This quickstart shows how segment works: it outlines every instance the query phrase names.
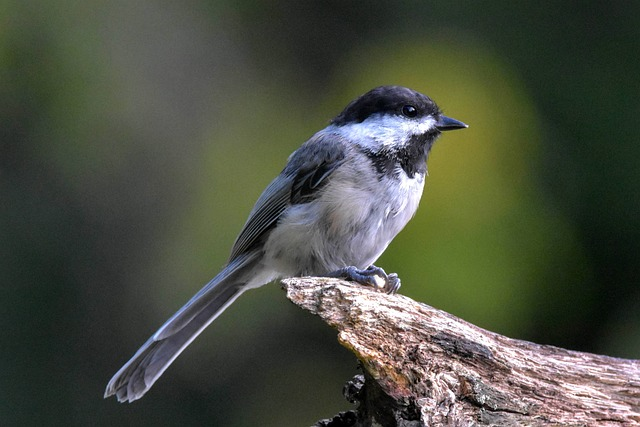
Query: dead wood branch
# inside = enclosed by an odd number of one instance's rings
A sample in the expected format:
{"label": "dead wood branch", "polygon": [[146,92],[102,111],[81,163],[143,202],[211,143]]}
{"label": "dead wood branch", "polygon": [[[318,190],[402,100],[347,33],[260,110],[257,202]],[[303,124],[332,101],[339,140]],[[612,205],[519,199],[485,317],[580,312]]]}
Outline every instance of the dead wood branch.
{"label": "dead wood branch", "polygon": [[355,353],[363,368],[365,381],[349,393],[360,405],[350,418],[358,420],[352,425],[412,426],[431,425],[456,426],[516,425],[547,426],[640,426],[640,362],[578,352],[512,339],[482,329],[446,313],[401,295],[389,295],[364,287],[335,279],[317,278],[295,278],[282,281],[288,298],[299,306],[317,315],[338,331],[338,342]]}

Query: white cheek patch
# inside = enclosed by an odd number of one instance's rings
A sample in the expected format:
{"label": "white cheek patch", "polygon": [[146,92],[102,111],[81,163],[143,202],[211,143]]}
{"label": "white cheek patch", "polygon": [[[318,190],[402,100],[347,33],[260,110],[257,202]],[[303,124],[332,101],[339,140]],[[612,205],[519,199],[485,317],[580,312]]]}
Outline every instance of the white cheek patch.
{"label": "white cheek patch", "polygon": [[341,126],[330,125],[327,130],[339,133],[344,137],[352,141],[358,141],[364,145],[373,144],[380,146],[399,145],[406,143],[412,136],[424,134],[434,129],[436,121],[432,116],[427,116],[420,119],[410,119],[402,116],[390,115],[376,115],[372,116],[360,123],[351,123]]}
{"label": "white cheek patch", "polygon": [[420,135],[425,134],[435,129],[436,125],[436,120],[430,115],[416,122],[411,121],[410,123],[412,131],[412,135]]}

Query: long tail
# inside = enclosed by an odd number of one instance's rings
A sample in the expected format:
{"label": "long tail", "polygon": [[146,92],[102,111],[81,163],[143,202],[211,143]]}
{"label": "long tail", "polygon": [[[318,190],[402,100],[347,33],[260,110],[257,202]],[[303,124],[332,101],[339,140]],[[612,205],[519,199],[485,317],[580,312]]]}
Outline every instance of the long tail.
{"label": "long tail", "polygon": [[237,257],[161,327],[112,378],[106,388],[104,398],[115,394],[119,402],[131,402],[143,396],[176,358],[194,339],[246,289],[245,285],[248,279],[247,274],[256,264],[259,257],[255,254],[248,253]]}

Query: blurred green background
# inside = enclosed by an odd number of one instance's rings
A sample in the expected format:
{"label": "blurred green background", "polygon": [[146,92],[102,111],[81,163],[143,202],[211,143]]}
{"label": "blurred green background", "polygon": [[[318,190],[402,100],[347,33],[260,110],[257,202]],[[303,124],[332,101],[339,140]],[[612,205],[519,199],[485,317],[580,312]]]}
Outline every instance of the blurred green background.
{"label": "blurred green background", "polygon": [[257,196],[285,164],[288,155],[356,96],[379,84],[404,84],[432,96],[447,114],[471,125],[468,130],[444,134],[432,152],[425,195],[416,217],[377,264],[403,277],[402,293],[501,334],[573,349],[640,359],[640,76],[640,2],[485,2],[199,1],[5,1],[0,4],[0,405],[1,425],[148,425],[303,426],[351,407],[341,396],[342,384],[357,372],[355,358],[338,344],[334,332],[287,301],[276,284],[247,293],[211,326],[174,364],[143,399],[130,405],[101,399],[106,382],[162,322],[217,273]]}

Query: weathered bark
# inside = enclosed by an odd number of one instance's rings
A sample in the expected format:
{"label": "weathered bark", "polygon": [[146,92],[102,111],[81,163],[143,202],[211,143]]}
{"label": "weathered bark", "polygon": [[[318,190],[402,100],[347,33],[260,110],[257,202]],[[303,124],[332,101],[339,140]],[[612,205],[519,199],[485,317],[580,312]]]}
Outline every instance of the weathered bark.
{"label": "weathered bark", "polygon": [[338,341],[356,354],[364,371],[364,385],[360,377],[347,384],[345,395],[359,404],[357,410],[341,414],[332,421],[325,421],[317,425],[392,426],[484,426],[488,425],[511,426],[640,426],[640,361],[621,359],[579,352],[512,339],[482,329],[447,313],[414,301],[402,295],[390,295],[336,279],[318,278],[295,278],[282,281],[288,298],[299,306],[317,315],[338,331]]}

